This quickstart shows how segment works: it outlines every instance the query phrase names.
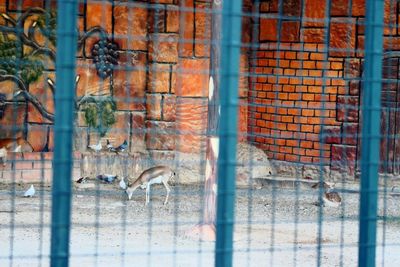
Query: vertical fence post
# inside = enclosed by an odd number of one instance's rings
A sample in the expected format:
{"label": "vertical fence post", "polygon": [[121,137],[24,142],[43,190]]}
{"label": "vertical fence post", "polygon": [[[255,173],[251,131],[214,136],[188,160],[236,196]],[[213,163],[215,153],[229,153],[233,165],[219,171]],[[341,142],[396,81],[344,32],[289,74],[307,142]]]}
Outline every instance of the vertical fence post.
{"label": "vertical fence post", "polygon": [[222,36],[221,40],[220,91],[219,89],[221,108],[220,123],[219,136],[220,134],[218,167],[217,206],[217,215],[216,228],[217,232],[216,241],[215,263],[217,267],[228,266],[232,266],[233,235],[234,215],[235,193],[235,177],[237,130],[238,94],[239,67],[241,38],[241,20],[242,0],[236,1],[224,1],[222,9]]}
{"label": "vertical fence post", "polygon": [[359,267],[370,267],[375,266],[377,204],[378,170],[379,168],[380,130],[382,67],[383,31],[383,14],[384,0],[366,0],[366,22],[365,55],[365,62],[363,86],[363,100],[362,110],[363,118],[362,133],[361,178],[360,207],[359,254]]}
{"label": "vertical fence post", "polygon": [[56,68],[55,117],[54,129],[55,135],[55,145],[53,163],[52,211],[51,234],[51,266],[54,267],[58,266],[63,267],[68,266],[71,204],[71,171],[73,162],[72,145],[74,110],[75,80],[75,60],[77,41],[76,25],[78,5],[77,0],[58,0],[57,5],[58,14],[57,17],[57,45]]}

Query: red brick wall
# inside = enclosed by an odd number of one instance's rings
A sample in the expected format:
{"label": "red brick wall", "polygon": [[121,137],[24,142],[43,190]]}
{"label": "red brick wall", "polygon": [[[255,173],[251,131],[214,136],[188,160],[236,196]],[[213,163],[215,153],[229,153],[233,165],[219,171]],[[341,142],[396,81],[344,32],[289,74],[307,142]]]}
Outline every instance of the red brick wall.
{"label": "red brick wall", "polygon": [[[282,13],[283,19],[279,19],[279,6],[277,0],[264,1],[257,7],[261,17],[253,24],[258,36],[259,45],[252,57],[252,71],[248,128],[250,135],[249,139],[267,152],[272,159],[301,163],[320,163],[337,170],[346,169],[351,175],[355,170],[359,145],[357,135],[359,128],[359,114],[361,65],[363,57],[365,0],[353,0],[351,8],[348,1],[332,1],[330,16],[325,16],[325,1],[313,0],[293,0],[283,1]],[[385,1],[385,50],[398,50],[400,38],[396,24],[399,13],[397,4],[390,6],[391,1]]]}

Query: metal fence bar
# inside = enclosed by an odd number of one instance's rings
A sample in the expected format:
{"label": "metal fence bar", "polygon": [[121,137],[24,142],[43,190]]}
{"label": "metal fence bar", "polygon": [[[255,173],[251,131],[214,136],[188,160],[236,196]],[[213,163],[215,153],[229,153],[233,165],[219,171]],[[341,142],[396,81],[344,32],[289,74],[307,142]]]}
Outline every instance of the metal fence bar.
{"label": "metal fence bar", "polygon": [[77,39],[77,35],[76,31],[78,4],[77,0],[58,0],[57,4],[58,11],[57,24],[57,50],[56,71],[57,83],[55,101],[56,103],[54,131],[55,131],[55,144],[53,164],[52,212],[51,235],[51,266],[68,266],[71,207],[71,176],[73,160],[72,145],[74,112],[75,80],[75,59]]}
{"label": "metal fence bar", "polygon": [[221,70],[221,77],[220,96],[221,110],[219,134],[220,138],[219,146],[218,175],[217,216],[216,228],[217,232],[216,242],[215,261],[217,267],[226,266],[232,266],[233,246],[234,206],[235,208],[235,176],[237,133],[238,91],[239,69],[239,62],[241,35],[241,16],[242,0],[236,1],[224,1],[222,9]]}
{"label": "metal fence bar", "polygon": [[377,195],[378,178],[380,138],[381,94],[382,72],[383,27],[384,1],[380,0],[368,0],[366,3],[366,23],[365,58],[365,70],[362,112],[363,116],[361,168],[362,172],[361,177],[360,208],[359,253],[359,266],[366,266],[370,267],[375,266],[377,214]]}

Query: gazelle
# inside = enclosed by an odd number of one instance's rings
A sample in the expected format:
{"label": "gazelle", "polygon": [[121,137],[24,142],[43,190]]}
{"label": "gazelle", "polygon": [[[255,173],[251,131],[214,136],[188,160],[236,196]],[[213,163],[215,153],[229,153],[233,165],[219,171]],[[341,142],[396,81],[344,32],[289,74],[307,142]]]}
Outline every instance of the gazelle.
{"label": "gazelle", "polygon": [[157,166],[146,170],[142,172],[136,180],[132,183],[128,183],[126,191],[129,200],[131,199],[134,191],[139,187],[146,188],[146,206],[150,201],[150,186],[153,184],[161,184],[161,183],[165,186],[167,193],[164,203],[164,205],[167,204],[170,191],[170,186],[169,188],[168,182],[171,178],[175,176],[175,172],[172,171],[169,167],[165,166]]}

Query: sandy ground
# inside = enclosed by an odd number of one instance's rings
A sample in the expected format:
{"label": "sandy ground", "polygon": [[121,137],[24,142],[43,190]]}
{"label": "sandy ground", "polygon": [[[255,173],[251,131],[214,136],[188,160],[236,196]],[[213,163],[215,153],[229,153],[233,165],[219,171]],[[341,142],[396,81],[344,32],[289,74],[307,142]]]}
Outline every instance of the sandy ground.
{"label": "sandy ground", "polygon": [[[86,267],[91,266],[214,266],[214,242],[204,242],[186,237],[183,233],[200,221],[202,209],[202,188],[194,186],[190,187],[174,186],[168,205],[162,206],[165,190],[161,187],[157,187],[153,190],[151,206],[146,208],[144,204],[145,195],[143,190],[136,191],[132,201],[128,201],[123,191],[117,189],[117,185],[97,185],[93,188],[74,189],[70,251],[70,266]],[[238,189],[237,196],[234,253],[234,266],[357,266],[358,216],[358,194],[342,192],[343,204],[340,208],[330,208],[317,205],[318,191],[306,188],[278,188],[264,187],[258,190]],[[0,266],[49,266],[51,192],[49,188],[40,188],[34,198],[21,198],[25,186],[16,186],[15,191],[9,186],[0,186]],[[399,205],[400,197],[393,196],[381,197],[379,202],[381,219],[385,215],[388,220],[379,220],[378,227],[377,266],[400,266],[400,212]]]}

